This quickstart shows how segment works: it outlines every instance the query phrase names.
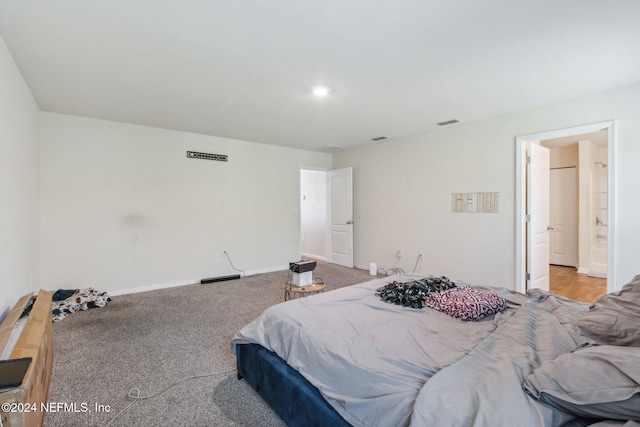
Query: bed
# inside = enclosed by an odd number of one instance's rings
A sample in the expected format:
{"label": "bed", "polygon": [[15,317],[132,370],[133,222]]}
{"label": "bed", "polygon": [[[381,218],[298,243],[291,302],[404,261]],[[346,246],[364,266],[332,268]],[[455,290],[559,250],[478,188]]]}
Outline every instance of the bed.
{"label": "bed", "polygon": [[391,282],[412,282],[424,276],[403,274],[379,279],[272,306],[236,334],[231,343],[231,350],[237,356],[238,377],[245,379],[290,426],[427,426],[431,425],[464,426],[506,425],[533,426],[559,426],[584,425],[598,421],[602,425],[630,425],[640,419],[640,275],[617,293],[608,295],[591,306],[533,289],[526,295],[503,289],[455,283],[476,291],[501,296],[507,309],[475,321],[465,321],[431,308],[416,309],[383,302],[375,291]]}

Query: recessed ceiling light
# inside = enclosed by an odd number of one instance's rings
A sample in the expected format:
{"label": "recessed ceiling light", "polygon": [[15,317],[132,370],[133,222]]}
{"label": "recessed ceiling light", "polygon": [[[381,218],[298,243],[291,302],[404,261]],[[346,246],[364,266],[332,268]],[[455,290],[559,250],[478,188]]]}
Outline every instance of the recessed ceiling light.
{"label": "recessed ceiling light", "polygon": [[310,89],[311,93],[315,96],[321,98],[326,96],[335,91],[334,90],[334,89],[328,86],[324,85],[315,85],[317,86],[312,86]]}

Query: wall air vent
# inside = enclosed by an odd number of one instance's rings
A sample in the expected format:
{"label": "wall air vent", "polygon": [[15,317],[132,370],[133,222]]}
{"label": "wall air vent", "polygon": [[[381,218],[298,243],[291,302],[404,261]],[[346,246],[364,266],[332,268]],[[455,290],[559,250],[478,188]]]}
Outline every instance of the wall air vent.
{"label": "wall air vent", "polygon": [[200,159],[220,161],[227,162],[228,160],[228,155],[216,154],[205,153],[199,152],[187,151],[187,158]]}
{"label": "wall air vent", "polygon": [[384,140],[389,138],[386,136],[378,136],[380,137],[375,137],[370,140],[375,141],[379,141]]}
{"label": "wall air vent", "polygon": [[458,123],[461,121],[458,119],[450,119],[452,120],[443,121],[436,124],[439,126],[444,126],[453,124]]}

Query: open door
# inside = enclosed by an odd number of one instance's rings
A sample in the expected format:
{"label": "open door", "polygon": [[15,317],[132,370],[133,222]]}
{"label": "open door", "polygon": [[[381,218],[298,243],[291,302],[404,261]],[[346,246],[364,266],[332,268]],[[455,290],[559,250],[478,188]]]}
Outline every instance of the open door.
{"label": "open door", "polygon": [[353,201],[352,178],[352,167],[340,169],[332,170],[328,172],[327,194],[329,203],[328,210],[328,221],[329,227],[327,239],[328,253],[328,261],[337,264],[348,267],[353,267]]}
{"label": "open door", "polygon": [[529,143],[527,151],[527,265],[527,288],[539,288],[549,291],[549,200],[550,153],[548,149],[535,143]]}

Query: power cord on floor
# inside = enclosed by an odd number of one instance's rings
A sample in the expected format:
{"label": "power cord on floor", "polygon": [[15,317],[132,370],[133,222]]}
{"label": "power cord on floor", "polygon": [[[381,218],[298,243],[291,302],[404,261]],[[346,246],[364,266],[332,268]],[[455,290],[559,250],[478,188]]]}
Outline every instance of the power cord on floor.
{"label": "power cord on floor", "polygon": [[121,410],[107,423],[105,427],[109,427],[112,423],[117,418],[137,401],[140,400],[151,399],[156,397],[164,393],[176,385],[185,381],[192,379],[203,378],[223,374],[234,372],[237,370],[235,369],[230,369],[232,370],[220,371],[208,374],[198,375],[187,377],[177,381],[159,392],[155,394],[146,396],[140,396],[141,391],[138,387],[130,389],[127,396],[130,398],[135,399],[131,402]]}
{"label": "power cord on floor", "polygon": [[234,266],[231,260],[229,255],[225,249],[224,253],[226,256],[231,266],[234,270],[242,273],[244,278],[245,276],[246,278],[246,274],[244,270],[239,269]]}
{"label": "power cord on floor", "polygon": [[[376,274],[381,271],[382,271],[383,274],[388,275],[398,274],[402,274],[407,273],[401,268],[396,268],[398,267],[394,268],[387,269],[381,268],[376,269]],[[422,254],[419,254],[416,260],[416,262],[412,271],[412,273],[416,273],[416,270],[423,257]]]}
{"label": "power cord on floor", "polygon": [[380,271],[381,271],[386,275],[390,275],[404,273],[406,272],[403,269],[399,268],[393,268],[386,270],[383,268],[378,268],[377,272]]}
{"label": "power cord on floor", "polygon": [[412,273],[415,273],[419,262],[422,260],[422,254],[419,254],[416,260],[416,262],[413,269]]}

